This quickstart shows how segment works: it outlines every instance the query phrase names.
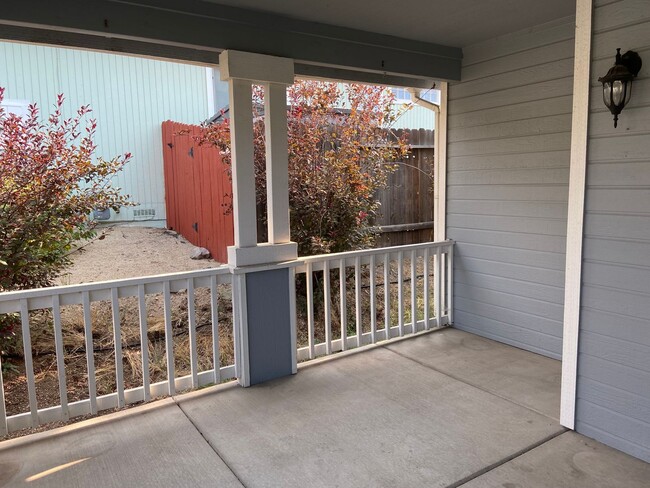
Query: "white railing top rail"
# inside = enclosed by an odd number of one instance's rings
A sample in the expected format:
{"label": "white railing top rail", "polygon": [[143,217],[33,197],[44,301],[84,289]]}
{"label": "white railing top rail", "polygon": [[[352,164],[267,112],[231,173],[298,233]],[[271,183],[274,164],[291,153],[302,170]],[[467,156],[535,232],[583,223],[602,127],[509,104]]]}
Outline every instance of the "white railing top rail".
{"label": "white railing top rail", "polygon": [[314,256],[299,257],[298,260],[305,264],[311,262],[321,262],[326,260],[331,261],[352,258],[359,256],[381,255],[391,253],[413,251],[413,250],[434,249],[438,248],[443,249],[447,249],[454,244],[454,240],[445,240],[447,241],[430,242],[406,245],[395,246],[367,249],[358,250],[336,253],[316,255]]}
{"label": "white railing top rail", "polygon": [[162,292],[155,287],[165,282],[169,282],[172,293],[187,288],[187,279],[195,279],[195,286],[209,286],[209,279],[213,276],[219,277],[218,284],[230,283],[230,269],[226,264],[218,267],[197,270],[106,281],[30,289],[5,292],[0,293],[0,313],[20,312],[20,300],[29,300],[29,310],[41,308],[51,308],[51,296],[59,296],[61,300],[61,305],[76,304],[81,304],[81,292],[91,292],[91,301],[104,300],[110,300],[110,290],[119,289],[119,297],[132,296],[138,296],[138,285],[144,285],[147,293]]}

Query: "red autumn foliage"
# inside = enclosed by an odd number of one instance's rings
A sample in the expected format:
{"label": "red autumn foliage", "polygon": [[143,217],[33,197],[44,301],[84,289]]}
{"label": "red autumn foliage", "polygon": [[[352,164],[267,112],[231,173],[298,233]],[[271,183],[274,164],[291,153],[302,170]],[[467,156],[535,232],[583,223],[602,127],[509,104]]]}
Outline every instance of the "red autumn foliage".
{"label": "red autumn foliage", "polygon": [[[79,108],[74,117],[66,119],[62,116],[64,97],[59,94],[53,113],[43,122],[36,105],[30,105],[28,116],[22,117],[7,113],[0,105],[0,291],[31,288],[51,285],[54,279],[70,263],[68,255],[75,241],[93,237],[95,225],[89,216],[93,209],[104,208],[118,209],[129,204],[128,196],[120,194],[120,189],[111,186],[111,178],[121,170],[131,157],[129,153],[107,160],[95,157],[96,146],[93,140],[96,132],[96,120],[86,118],[91,111],[87,105]],[[0,87],[0,103],[4,96],[4,89]]]}
{"label": "red autumn foliage", "polygon": [[[376,86],[350,84],[342,91],[337,83],[314,81],[298,81],[288,89],[289,195],[291,219],[291,237],[299,246],[299,254],[304,255],[338,252],[372,246],[376,235],[372,224],[380,205],[375,197],[376,191],[386,186],[388,176],[395,168],[393,163],[401,159],[409,149],[406,141],[392,136],[388,130],[398,116],[394,108],[394,97],[390,90]],[[257,86],[253,88],[254,150],[258,209],[266,208],[264,105],[264,90]],[[230,163],[230,132],[228,119],[205,127],[199,142],[213,144],[221,150],[224,162]]]}

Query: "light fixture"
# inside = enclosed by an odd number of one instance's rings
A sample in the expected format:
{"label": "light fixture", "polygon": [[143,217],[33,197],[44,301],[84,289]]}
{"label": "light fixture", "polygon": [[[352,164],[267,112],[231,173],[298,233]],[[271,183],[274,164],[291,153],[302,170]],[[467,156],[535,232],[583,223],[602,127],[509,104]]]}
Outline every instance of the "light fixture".
{"label": "light fixture", "polygon": [[614,127],[617,127],[618,116],[629,101],[630,101],[632,81],[638,74],[642,65],[642,61],[639,55],[633,51],[628,51],[622,55],[620,53],[620,47],[617,51],[615,65],[608,71],[606,75],[597,80],[603,84],[603,99],[606,106],[614,116]]}

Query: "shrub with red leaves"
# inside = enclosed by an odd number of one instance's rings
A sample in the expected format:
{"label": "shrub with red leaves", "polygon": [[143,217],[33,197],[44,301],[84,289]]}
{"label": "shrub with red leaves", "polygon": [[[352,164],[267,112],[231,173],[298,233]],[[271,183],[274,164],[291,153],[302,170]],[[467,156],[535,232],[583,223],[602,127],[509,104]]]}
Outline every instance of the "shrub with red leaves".
{"label": "shrub with red leaves", "polygon": [[[87,117],[91,111],[88,106],[81,106],[73,118],[65,119],[62,115],[64,96],[59,94],[53,113],[42,122],[36,105],[31,105],[27,117],[7,113],[0,105],[0,291],[31,288],[51,285],[54,280],[70,262],[69,254],[75,242],[93,237],[95,233],[95,224],[89,217],[93,209],[118,208],[129,204],[129,197],[121,194],[119,188],[111,186],[111,179],[132,158],[128,153],[109,160],[94,157],[96,146],[93,141],[96,129],[96,121]],[[0,103],[4,96],[4,89],[0,87]]]}
{"label": "shrub with red leaves", "polygon": [[[409,148],[406,140],[393,136],[388,129],[399,116],[394,107],[394,97],[390,90],[382,87],[356,84],[347,85],[342,91],[337,83],[301,80],[288,88],[289,197],[291,217],[291,238],[299,244],[299,254],[306,255],[344,251],[372,246],[376,235],[372,221],[381,207],[374,194],[386,185],[388,175],[396,168],[394,164],[409,152]],[[255,85],[253,89],[254,125],[254,153],[258,209],[266,208],[265,153],[265,135],[263,118],[264,94],[261,87]],[[230,163],[230,132],[228,119],[205,127],[199,142],[212,144],[219,148],[224,162]]]}

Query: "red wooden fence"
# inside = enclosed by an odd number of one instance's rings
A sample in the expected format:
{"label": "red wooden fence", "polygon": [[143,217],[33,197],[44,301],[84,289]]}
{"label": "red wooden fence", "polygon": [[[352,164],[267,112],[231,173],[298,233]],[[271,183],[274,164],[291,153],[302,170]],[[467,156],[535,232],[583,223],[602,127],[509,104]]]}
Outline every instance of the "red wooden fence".
{"label": "red wooden fence", "polygon": [[232,191],[232,184],[225,165],[222,161],[218,149],[207,145],[199,146],[193,137],[199,133],[201,127],[177,123],[172,121],[164,121],[162,127],[166,211],[168,228],[178,232],[194,245],[208,249],[216,261],[227,262],[227,247],[234,244],[233,216],[230,210]]}

